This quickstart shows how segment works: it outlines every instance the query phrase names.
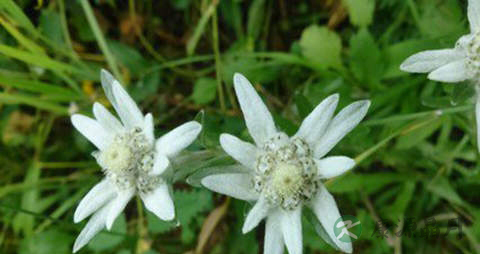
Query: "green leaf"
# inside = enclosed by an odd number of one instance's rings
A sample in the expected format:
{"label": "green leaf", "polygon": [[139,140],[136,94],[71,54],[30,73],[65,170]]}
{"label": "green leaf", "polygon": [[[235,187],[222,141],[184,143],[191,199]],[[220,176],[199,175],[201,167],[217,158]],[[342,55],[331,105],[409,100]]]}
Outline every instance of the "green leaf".
{"label": "green leaf", "polygon": [[383,214],[387,215],[389,219],[393,221],[394,220],[403,217],[404,214],[406,209],[412,198],[413,194],[415,190],[415,182],[405,182],[402,189],[396,196],[395,200],[392,205],[388,206],[384,211]]}
{"label": "green leaf", "polygon": [[112,227],[111,233],[109,232],[101,232],[94,237],[88,244],[88,248],[89,248],[97,252],[101,252],[112,248],[118,245],[124,240],[125,236],[124,234],[127,232],[127,226],[125,216],[123,212],[115,221]]}
{"label": "green leaf", "polygon": [[176,207],[181,209],[181,211],[177,212],[177,221],[163,221],[150,212],[147,213],[148,228],[150,232],[157,233],[165,233],[173,229],[178,226],[182,225],[182,231],[187,231],[186,234],[191,234],[192,230],[190,227],[191,222],[194,220],[199,213],[209,210],[213,206],[212,201],[212,193],[209,191],[201,189],[195,189],[191,191],[178,191],[174,192],[174,200]]}
{"label": "green leaf", "polygon": [[149,96],[157,95],[156,94],[157,90],[160,84],[160,73],[158,72],[151,72],[144,77],[135,84],[137,85],[132,86],[130,91],[133,98],[137,101],[142,101],[148,97]]}
{"label": "green leaf", "polygon": [[11,78],[5,75],[6,76],[0,76],[0,86],[10,87],[14,87],[20,89],[32,92],[36,92],[41,93],[48,95],[55,95],[65,97],[71,100],[79,99],[80,95],[77,94],[73,91],[65,88],[58,85],[54,85],[39,81],[15,78]]}
{"label": "green leaf", "polygon": [[20,254],[49,254],[53,253],[60,254],[67,254],[71,253],[71,245],[73,241],[73,237],[71,235],[56,229],[51,229],[47,231],[41,232],[36,234],[31,237],[25,238],[20,242],[20,246],[18,252]]}
{"label": "green leaf", "polygon": [[441,127],[442,122],[442,118],[439,118],[429,124],[422,127],[409,132],[405,135],[399,137],[395,146],[399,149],[409,149],[417,145],[422,142],[429,137],[437,130]]}
{"label": "green leaf", "polygon": [[59,14],[50,10],[46,9],[43,9],[40,16],[39,21],[39,27],[41,32],[48,38],[55,43],[59,45],[63,45],[64,41],[63,33],[61,25],[61,19]]}
{"label": "green leaf", "polygon": [[473,83],[474,82],[470,82],[466,81],[468,82],[463,82],[458,84],[454,84],[454,85],[451,97],[451,104],[454,105],[464,104],[467,100],[475,96],[476,94],[475,87]]}
{"label": "green leaf", "polygon": [[227,55],[225,59],[224,65],[222,69],[222,78],[223,76],[227,85],[233,85],[233,77],[236,72],[240,73],[247,77],[253,83],[257,82],[262,84],[269,83],[277,79],[280,73],[280,68],[277,66],[280,65],[286,64],[280,60],[262,61],[256,59],[252,57],[235,57]]}
{"label": "green leaf", "polygon": [[353,35],[350,40],[350,66],[351,70],[354,75],[359,81],[367,83],[367,87],[371,87],[374,85],[378,84],[382,76],[383,71],[383,67],[382,56],[380,50],[376,44],[373,37],[366,28],[360,30],[357,34]]}
{"label": "green leaf", "polygon": [[262,25],[265,17],[265,9],[266,1],[264,0],[254,0],[251,4],[248,13],[247,30],[247,34],[250,40],[255,41],[258,37],[264,26]]}
{"label": "green leaf", "polygon": [[134,74],[140,73],[142,70],[146,69],[151,66],[144,57],[135,49],[117,41],[111,40],[107,40],[108,47],[109,47],[115,59],[121,63],[130,70],[131,73]]}
{"label": "green leaf", "polygon": [[340,179],[335,179],[333,183],[329,186],[327,186],[329,191],[337,193],[351,192],[355,192],[361,189],[365,190],[368,193],[374,192],[387,185],[393,183],[398,182],[411,181],[420,178],[413,174],[406,172],[401,174],[399,173],[386,173],[364,174],[356,174],[352,173],[346,174],[340,177]]}
{"label": "green leaf", "polygon": [[317,25],[312,25],[304,29],[301,36],[300,42],[300,46],[302,50],[302,54],[308,59],[322,68],[326,68],[330,67],[339,68],[341,67],[341,51],[342,47],[340,38],[335,32],[331,31],[326,27],[322,27]]}
{"label": "green leaf", "polygon": [[45,110],[49,111],[62,115],[67,115],[68,113],[68,108],[66,107],[61,106],[57,104],[42,100],[39,100],[39,98],[35,96],[29,96],[25,95],[15,94],[0,93],[0,102],[8,104],[24,104],[39,108]]}
{"label": "green leaf", "polygon": [[25,62],[32,65],[46,68],[51,69],[57,71],[66,71],[83,74],[78,69],[73,66],[52,59],[44,55],[34,54],[27,51],[21,50],[5,45],[0,45],[0,53],[5,55]]}
{"label": "green leaf", "polygon": [[440,197],[445,199],[454,204],[460,205],[464,205],[465,204],[461,197],[457,194],[455,190],[450,184],[447,178],[442,176],[438,176],[428,184],[427,189],[436,195]]}
{"label": "green leaf", "polygon": [[308,100],[305,96],[300,93],[296,93],[294,98],[295,104],[299,113],[300,118],[303,119],[307,117],[311,112],[314,108],[313,106]]}
{"label": "green leaf", "polygon": [[385,58],[388,63],[388,66],[385,71],[384,78],[393,78],[401,76],[406,76],[410,73],[401,71],[399,65],[406,59],[411,55],[419,52],[423,50],[431,49],[432,45],[431,41],[423,40],[411,39],[394,44],[390,45],[385,49],[383,53]]}
{"label": "green leaf", "polygon": [[375,6],[375,0],[343,0],[343,4],[344,3],[348,11],[351,23],[357,26],[363,27],[367,26],[372,23]]}
{"label": "green leaf", "polygon": [[207,104],[215,100],[216,96],[216,80],[211,78],[206,77],[202,77],[195,82],[193,91],[192,96],[193,101],[197,104]]}

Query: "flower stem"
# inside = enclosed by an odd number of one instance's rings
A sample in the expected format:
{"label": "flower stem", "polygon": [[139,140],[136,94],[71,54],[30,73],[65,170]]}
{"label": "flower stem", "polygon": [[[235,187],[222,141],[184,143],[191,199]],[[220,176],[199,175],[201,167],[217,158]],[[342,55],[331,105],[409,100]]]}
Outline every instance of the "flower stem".
{"label": "flower stem", "polygon": [[218,29],[218,21],[216,7],[212,15],[212,37],[213,47],[215,59],[215,68],[216,72],[217,88],[219,96],[220,103],[220,107],[222,112],[225,113],[226,109],[225,103],[224,92],[222,83],[221,66],[221,62],[219,46]]}

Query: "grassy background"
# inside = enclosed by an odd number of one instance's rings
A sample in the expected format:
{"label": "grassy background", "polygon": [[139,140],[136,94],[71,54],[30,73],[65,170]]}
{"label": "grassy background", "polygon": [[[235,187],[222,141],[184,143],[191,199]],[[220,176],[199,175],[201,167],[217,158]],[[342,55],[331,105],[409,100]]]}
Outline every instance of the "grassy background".
{"label": "grassy background", "polygon": [[[279,127],[289,134],[295,133],[301,121],[320,100],[333,93],[341,93],[340,108],[355,100],[369,98],[372,102],[367,118],[330,153],[355,157],[359,164],[353,171],[328,182],[327,187],[335,196],[342,214],[354,215],[362,221],[363,235],[354,244],[355,253],[480,253],[479,197],[480,179],[472,99],[473,91],[470,84],[441,84],[427,80],[424,74],[413,75],[401,72],[398,65],[410,54],[426,49],[452,47],[459,36],[468,32],[465,0],[306,0],[302,1],[272,0],[183,0],[145,1],[81,0],[69,1],[1,0],[0,5],[0,169],[0,253],[70,253],[73,242],[85,223],[73,224],[72,214],[80,199],[103,176],[90,154],[95,148],[70,125],[69,114],[76,112],[90,115],[93,101],[108,104],[99,84],[99,68],[106,68],[122,81],[144,111],[154,113],[157,136],[182,123],[195,118],[203,122],[205,130],[190,150],[219,151],[218,137],[223,131],[249,139],[232,90],[232,74],[240,71],[253,82],[271,110]],[[115,224],[112,233],[102,232],[80,253],[261,253],[264,233],[263,224],[247,235],[241,235],[241,226],[250,206],[244,202],[230,199],[187,184],[185,179],[204,167],[229,162],[201,157],[180,167],[174,195],[179,220],[172,223],[161,222],[132,201]],[[460,218],[462,235],[456,229],[444,237],[393,236],[411,226],[412,220],[424,229],[425,219],[434,217],[441,234],[447,231],[449,219]],[[316,233],[310,219],[305,216],[303,225],[305,253],[335,252]],[[389,239],[373,235],[379,219],[389,230]]]}

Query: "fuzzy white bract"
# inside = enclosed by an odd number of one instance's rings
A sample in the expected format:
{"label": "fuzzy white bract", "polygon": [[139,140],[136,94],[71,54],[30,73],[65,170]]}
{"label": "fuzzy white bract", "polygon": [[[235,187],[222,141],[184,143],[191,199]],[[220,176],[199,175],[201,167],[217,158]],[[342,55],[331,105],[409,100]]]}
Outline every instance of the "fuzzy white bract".
{"label": "fuzzy white bract", "polygon": [[470,34],[464,35],[458,39],[454,48],[446,49],[424,51],[413,55],[408,58],[401,64],[400,69],[407,72],[424,73],[429,73],[428,77],[429,79],[442,82],[453,83],[470,80],[476,85],[477,97],[475,110],[476,114],[477,134],[477,139],[478,149],[480,150],[480,67],[480,0],[468,0],[467,14],[470,27]]}
{"label": "fuzzy white bract", "polygon": [[335,156],[323,157],[365,117],[371,101],[366,100],[354,102],[333,116],[339,99],[338,93],[323,100],[303,122],[297,133],[292,138],[278,130],[268,109],[247,79],[239,73],[234,75],[234,87],[250,134],[255,141],[255,145],[243,141],[229,134],[222,134],[219,140],[224,150],[247,169],[244,173],[228,173],[211,175],[202,179],[202,184],[212,190],[239,199],[256,202],[248,214],[243,227],[243,233],[251,231],[266,217],[266,223],[264,253],[275,254],[284,252],[284,242],[290,254],[301,254],[303,248],[302,237],[301,212],[304,205],[310,207],[338,249],[348,253],[352,253],[352,244],[337,240],[333,230],[334,224],[340,216],[335,200],[323,185],[322,180],[341,175],[355,165],[354,159],[343,156]]}
{"label": "fuzzy white bract", "polygon": [[201,125],[194,121],[188,122],[169,132],[157,140],[154,138],[153,119],[151,114],[143,115],[139,108],[117,80],[112,77],[107,71],[102,70],[101,75],[102,86],[107,97],[120,117],[121,122],[114,116],[101,104],[95,103],[93,107],[94,119],[78,114],[72,116],[71,120],[74,127],[99,149],[92,153],[105,174],[105,178],[90,190],[81,201],[74,214],[74,222],[76,223],[91,215],[92,216],[76,240],[73,249],[74,253],[85,245],[100,231],[105,227],[110,230],[115,220],[135,194],[139,194],[147,209],[163,220],[172,220],[175,216],[174,205],[169,192],[169,187],[163,175],[170,165],[170,160],[195,140],[201,130]]}

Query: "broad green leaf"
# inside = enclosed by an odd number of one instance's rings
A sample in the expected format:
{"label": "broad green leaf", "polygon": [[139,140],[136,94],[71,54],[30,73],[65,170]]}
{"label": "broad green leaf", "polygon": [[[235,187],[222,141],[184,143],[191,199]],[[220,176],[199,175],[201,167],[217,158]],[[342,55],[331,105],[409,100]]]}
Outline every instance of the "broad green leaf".
{"label": "broad green leaf", "polygon": [[432,38],[438,38],[448,36],[452,48],[456,39],[462,35],[468,33],[467,27],[463,21],[466,19],[466,14],[460,6],[459,1],[449,0],[444,1],[436,1],[432,5],[432,1],[420,1],[418,4],[421,10],[419,20],[419,29],[423,35]]}
{"label": "broad green leaf", "polygon": [[160,73],[158,72],[152,72],[146,75],[133,86],[130,87],[131,94],[133,98],[137,101],[142,101],[148,97],[151,96],[156,96],[157,94],[157,90],[160,85],[161,81],[160,80]]}
{"label": "broad green leaf", "polygon": [[369,31],[365,28],[360,30],[357,34],[353,35],[350,40],[350,67],[353,74],[360,82],[365,83],[366,86],[371,88],[378,84],[382,76],[384,69],[381,52]]}
{"label": "broad green leaf", "polygon": [[432,49],[432,41],[414,39],[410,39],[398,43],[392,44],[386,47],[383,54],[387,61],[388,65],[384,74],[384,78],[395,78],[400,76],[404,76],[411,75],[407,72],[400,71],[400,66],[402,62],[410,56],[423,50]]}
{"label": "broad green leaf", "polygon": [[108,45],[115,59],[129,69],[133,76],[139,73],[150,66],[149,62],[135,49],[125,44],[112,40],[107,40]]}
{"label": "broad green leaf", "polygon": [[343,0],[343,2],[347,8],[349,14],[350,22],[357,26],[364,27],[369,25],[372,23],[375,6],[375,0]]}
{"label": "broad green leaf", "polygon": [[233,77],[234,73],[240,73],[247,77],[252,83],[258,83],[262,84],[269,83],[276,79],[280,75],[280,70],[279,66],[282,65],[289,64],[286,62],[282,62],[276,59],[269,61],[262,61],[258,60],[253,57],[236,57],[231,55],[225,57],[225,61],[222,70],[222,75],[227,85],[233,85]]}
{"label": "broad green leaf", "polygon": [[56,12],[47,9],[43,9],[41,13],[39,20],[39,28],[42,33],[43,34],[52,41],[58,45],[63,45],[64,41],[63,33],[61,25],[61,20],[60,15]]}
{"label": "broad green leaf", "polygon": [[73,236],[68,233],[60,231],[57,229],[50,229],[50,230],[42,232],[37,233],[31,237],[25,238],[20,242],[20,246],[18,252],[20,254],[53,254],[51,253],[60,254],[67,254],[71,253],[71,245],[73,242]]}
{"label": "broad green leaf", "polygon": [[216,94],[217,84],[215,79],[205,77],[197,80],[194,85],[193,92],[191,96],[193,100],[196,104],[207,104],[215,100],[216,96]]}
{"label": "broad green leaf", "polygon": [[149,212],[147,214],[148,228],[150,232],[157,233],[165,233],[177,227],[182,226],[182,238],[187,241],[191,241],[192,239],[194,229],[191,224],[197,217],[199,213],[209,210],[213,206],[212,201],[212,193],[209,191],[201,189],[195,189],[191,191],[178,191],[174,192],[174,202],[177,208],[176,221],[163,221],[157,218],[153,213]]}
{"label": "broad green leaf", "polygon": [[302,54],[309,60],[317,65],[322,68],[327,68],[331,67],[336,68],[340,68],[342,64],[341,63],[341,52],[342,46],[340,37],[334,32],[330,30],[326,27],[322,27],[317,25],[312,25],[304,29],[301,36],[300,42],[300,46],[302,50]]}

